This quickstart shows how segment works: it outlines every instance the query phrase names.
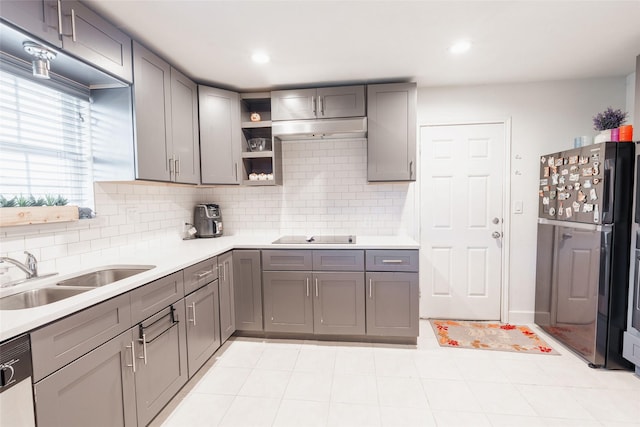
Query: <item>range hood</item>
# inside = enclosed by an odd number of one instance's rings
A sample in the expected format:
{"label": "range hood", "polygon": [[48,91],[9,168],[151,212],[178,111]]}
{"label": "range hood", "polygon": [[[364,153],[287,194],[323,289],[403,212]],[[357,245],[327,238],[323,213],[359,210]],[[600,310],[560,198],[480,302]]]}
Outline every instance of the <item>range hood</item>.
{"label": "range hood", "polygon": [[272,135],[282,140],[326,139],[366,138],[367,134],[367,117],[356,117],[354,118],[326,119],[275,121],[272,124]]}

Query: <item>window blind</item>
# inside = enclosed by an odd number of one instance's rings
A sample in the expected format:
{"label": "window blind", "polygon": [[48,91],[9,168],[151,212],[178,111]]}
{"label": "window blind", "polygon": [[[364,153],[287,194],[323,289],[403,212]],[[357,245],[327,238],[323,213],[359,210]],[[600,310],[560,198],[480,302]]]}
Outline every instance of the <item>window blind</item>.
{"label": "window blind", "polygon": [[93,181],[90,127],[91,119],[90,103],[86,98],[61,90],[32,81],[4,68],[0,69],[0,194],[7,198],[33,195],[37,198],[47,195],[61,195],[71,204],[93,208]]}

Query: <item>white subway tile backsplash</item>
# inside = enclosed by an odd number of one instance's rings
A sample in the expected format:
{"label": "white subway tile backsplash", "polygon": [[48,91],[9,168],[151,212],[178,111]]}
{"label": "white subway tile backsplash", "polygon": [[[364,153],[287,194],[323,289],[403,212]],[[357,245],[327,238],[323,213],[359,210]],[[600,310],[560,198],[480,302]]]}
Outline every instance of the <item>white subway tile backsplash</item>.
{"label": "white subway tile backsplash", "polygon": [[283,143],[283,185],[271,187],[249,187],[227,186],[201,188],[153,183],[103,182],[95,184],[95,204],[96,218],[76,222],[14,227],[0,229],[0,254],[22,259],[24,249],[33,252],[39,260],[42,272],[71,270],[81,261],[99,261],[106,256],[134,254],[146,250],[162,239],[178,236],[185,222],[193,222],[193,205],[200,203],[217,203],[221,205],[226,234],[260,235],[264,232],[286,234],[354,234],[381,235],[414,234],[414,185],[409,183],[367,183],[366,139],[334,141],[288,141]]}

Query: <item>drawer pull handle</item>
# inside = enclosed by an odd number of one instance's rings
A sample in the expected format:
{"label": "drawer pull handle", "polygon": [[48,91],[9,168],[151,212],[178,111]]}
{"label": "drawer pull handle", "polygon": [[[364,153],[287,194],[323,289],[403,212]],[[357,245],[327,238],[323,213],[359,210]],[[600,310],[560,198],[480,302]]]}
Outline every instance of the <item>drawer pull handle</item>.
{"label": "drawer pull handle", "polygon": [[196,273],[195,275],[199,278],[202,278],[212,273],[213,271],[213,269],[209,270],[207,270],[200,273]]}
{"label": "drawer pull handle", "polygon": [[403,260],[393,259],[386,259],[381,261],[384,263],[387,264],[398,264],[403,263]]}

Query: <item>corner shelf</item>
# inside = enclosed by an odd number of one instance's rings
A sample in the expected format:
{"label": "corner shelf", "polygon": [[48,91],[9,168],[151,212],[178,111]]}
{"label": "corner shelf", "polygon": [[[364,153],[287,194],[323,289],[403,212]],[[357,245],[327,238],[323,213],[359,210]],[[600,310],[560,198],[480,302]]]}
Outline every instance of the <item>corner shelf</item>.
{"label": "corner shelf", "polygon": [[[281,166],[282,162],[281,147],[281,140],[273,137],[271,129],[272,125],[271,116],[271,97],[270,92],[260,92],[256,93],[240,93],[241,104],[242,148],[241,156],[242,160],[242,184],[248,186],[269,186],[282,184],[282,175]],[[266,138],[265,151],[250,151],[247,141],[252,138]],[[274,180],[248,180],[251,173],[273,174]],[[259,113],[261,121],[250,121],[251,113]]]}

